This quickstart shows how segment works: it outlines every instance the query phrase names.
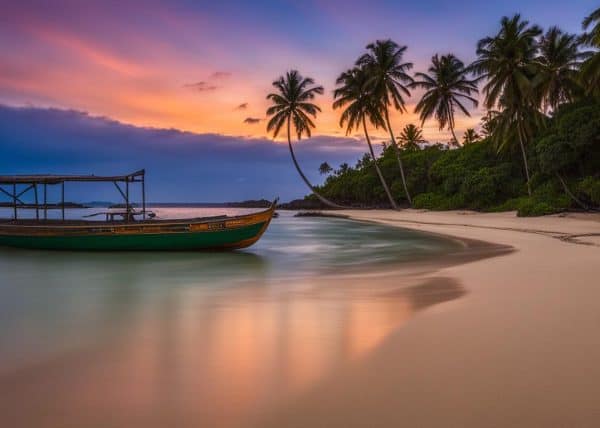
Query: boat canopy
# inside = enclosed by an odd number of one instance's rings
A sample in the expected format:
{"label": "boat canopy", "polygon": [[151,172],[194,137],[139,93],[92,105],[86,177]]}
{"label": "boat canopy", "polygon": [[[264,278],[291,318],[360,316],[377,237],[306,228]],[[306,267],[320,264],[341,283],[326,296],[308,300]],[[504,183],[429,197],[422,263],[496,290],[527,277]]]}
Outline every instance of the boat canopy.
{"label": "boat canopy", "polygon": [[[47,220],[47,210],[52,209],[61,209],[63,221],[65,217],[65,182],[112,182],[124,199],[127,219],[132,209],[130,201],[129,188],[129,183],[141,183],[142,203],[142,209],[141,213],[144,219],[146,218],[145,175],[145,170],[143,169],[124,175],[107,176],[89,175],[34,174],[20,175],[0,175],[0,193],[10,198],[11,202],[10,206],[13,210],[13,216],[15,221],[18,217],[18,208],[36,209],[36,219],[40,220],[40,209],[43,213],[43,219]],[[61,202],[57,204],[47,204],[47,185],[61,185]],[[21,197],[31,191],[34,195],[34,203],[25,203]],[[42,186],[43,196],[42,202],[39,201],[38,192],[38,186]],[[125,183],[124,190],[119,183]]]}
{"label": "boat canopy", "polygon": [[127,175],[109,176],[85,175],[62,175],[52,174],[44,175],[40,174],[30,175],[0,175],[0,185],[23,184],[60,184],[64,182],[134,182],[143,180],[145,174],[145,170],[140,170]]}

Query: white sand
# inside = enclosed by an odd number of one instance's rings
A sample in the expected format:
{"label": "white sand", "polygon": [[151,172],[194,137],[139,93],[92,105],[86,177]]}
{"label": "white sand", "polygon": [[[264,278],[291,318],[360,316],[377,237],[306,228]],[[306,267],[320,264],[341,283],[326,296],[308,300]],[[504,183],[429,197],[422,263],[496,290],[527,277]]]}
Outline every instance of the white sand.
{"label": "white sand", "polygon": [[259,426],[299,427],[600,427],[600,215],[551,216],[540,218],[517,218],[514,213],[480,214],[465,212],[426,212],[407,210],[399,212],[377,211],[346,211],[353,218],[513,246],[517,251],[501,256],[446,268],[431,275],[454,278],[469,292],[465,297],[427,309],[393,333],[365,359],[334,374],[297,399],[282,406],[277,412],[266,415]]}

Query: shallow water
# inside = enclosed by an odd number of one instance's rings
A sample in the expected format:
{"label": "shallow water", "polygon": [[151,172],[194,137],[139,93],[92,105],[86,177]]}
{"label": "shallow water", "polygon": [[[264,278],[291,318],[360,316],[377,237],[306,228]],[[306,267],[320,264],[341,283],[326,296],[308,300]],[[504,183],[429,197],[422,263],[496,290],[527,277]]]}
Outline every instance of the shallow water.
{"label": "shallow water", "polygon": [[[460,243],[411,231],[333,218],[296,218],[284,211],[255,246],[243,251],[226,253],[74,253],[0,249],[0,395],[13,397],[3,404],[12,426],[129,426],[139,424],[162,426],[168,423],[217,426],[245,426],[251,418],[306,390],[341,365],[361,358],[419,309],[463,294],[457,286],[437,288],[397,275],[366,276],[362,273],[382,270],[394,264],[407,271],[413,263],[437,259],[460,250]],[[155,211],[162,217],[183,217],[215,214],[214,209],[160,208]],[[218,210],[230,214],[249,210]],[[423,302],[423,289],[429,297]]]}

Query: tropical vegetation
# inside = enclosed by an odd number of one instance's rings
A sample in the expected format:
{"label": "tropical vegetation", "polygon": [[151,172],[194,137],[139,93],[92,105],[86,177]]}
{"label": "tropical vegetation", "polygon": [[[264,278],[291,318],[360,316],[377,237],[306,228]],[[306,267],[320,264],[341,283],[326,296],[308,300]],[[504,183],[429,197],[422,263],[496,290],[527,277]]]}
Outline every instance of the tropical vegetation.
{"label": "tropical vegetation", "polygon": [[[320,172],[326,176],[323,186],[311,186],[296,162],[289,136],[291,123],[298,137],[309,136],[318,107],[309,101],[324,90],[294,71],[273,83],[280,93],[268,95],[274,104],[267,112],[271,118],[268,127],[276,135],[284,124],[288,123],[288,143],[296,168],[313,193],[306,198],[327,204],[366,207],[408,207],[435,209],[471,209],[487,211],[517,210],[519,215],[542,215],[571,209],[600,210],[600,8],[589,14],[582,22],[582,34],[569,34],[556,27],[543,29],[518,15],[502,18],[497,32],[478,41],[475,61],[467,65],[451,53],[435,54],[427,71],[411,74],[412,64],[404,59],[407,47],[390,40],[379,40],[369,44],[353,66],[337,78],[333,108],[340,113],[340,125],[348,133],[361,130],[369,151],[353,166],[344,163],[337,169],[321,167]],[[465,129],[461,139],[457,137],[456,115],[470,116],[479,102],[479,92],[484,110],[479,126]],[[422,123],[405,125],[399,134],[395,134],[393,119],[406,112],[411,95],[418,95],[414,110]],[[452,138],[444,143],[426,142],[421,127],[432,120],[440,130],[448,130]],[[371,133],[390,136],[382,148],[374,145]]]}

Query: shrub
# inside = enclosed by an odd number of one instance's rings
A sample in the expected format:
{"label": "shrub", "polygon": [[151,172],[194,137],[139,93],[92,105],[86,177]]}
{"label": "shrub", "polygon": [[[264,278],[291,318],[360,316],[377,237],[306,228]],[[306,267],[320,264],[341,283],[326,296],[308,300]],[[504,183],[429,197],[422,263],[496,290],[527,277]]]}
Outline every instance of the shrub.
{"label": "shrub", "polygon": [[600,179],[592,177],[587,177],[578,185],[578,191],[587,199],[597,206],[600,206]]}
{"label": "shrub", "polygon": [[519,205],[517,213],[517,216],[522,217],[528,217],[541,216],[556,213],[562,211],[554,207],[546,202],[539,202],[533,199],[527,199],[522,202]]}
{"label": "shrub", "polygon": [[413,201],[414,208],[437,210],[450,210],[463,208],[465,204],[464,196],[458,193],[451,196],[447,196],[430,192],[428,193],[423,193],[416,196]]}
{"label": "shrub", "polygon": [[508,199],[502,203],[488,208],[484,211],[491,212],[496,212],[517,211],[520,205],[529,198],[525,197],[520,197],[518,198],[514,198]]}
{"label": "shrub", "polygon": [[510,184],[512,180],[511,173],[512,169],[510,164],[502,163],[500,165],[492,167],[484,167],[466,176],[460,188],[461,192],[468,203],[469,207],[475,209],[482,209],[493,205],[512,193],[510,191],[512,186]]}

